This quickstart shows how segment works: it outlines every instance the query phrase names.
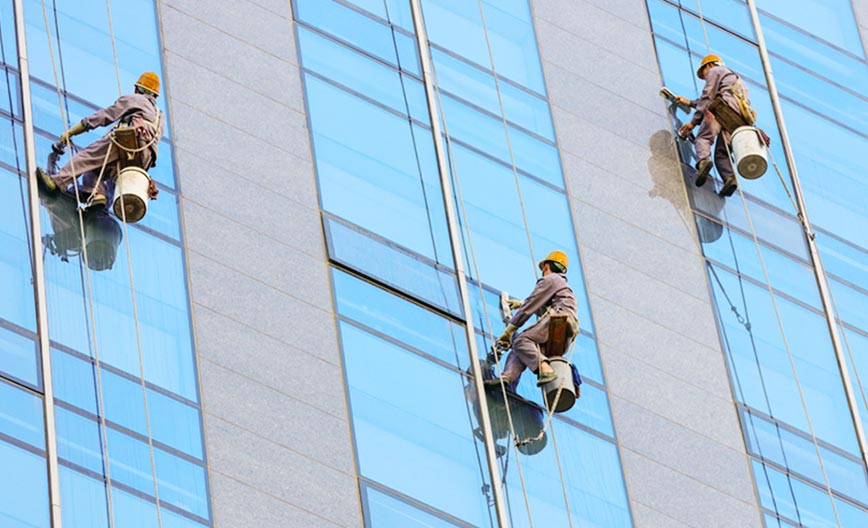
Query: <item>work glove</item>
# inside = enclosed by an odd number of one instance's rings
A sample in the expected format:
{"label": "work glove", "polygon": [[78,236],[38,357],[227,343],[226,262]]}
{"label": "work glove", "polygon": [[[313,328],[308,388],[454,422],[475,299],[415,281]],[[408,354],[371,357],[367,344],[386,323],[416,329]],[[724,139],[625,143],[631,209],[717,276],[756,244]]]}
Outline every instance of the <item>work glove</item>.
{"label": "work glove", "polygon": [[508,324],[505,330],[501,336],[497,340],[495,344],[496,347],[501,350],[505,350],[510,348],[512,341],[512,337],[517,329],[516,325]]}
{"label": "work glove", "polygon": [[684,124],[684,125],[680,127],[678,132],[680,137],[687,138],[691,133],[695,126],[692,122],[689,122]]}
{"label": "work glove", "polygon": [[154,180],[150,180],[149,183],[148,191],[148,195],[150,200],[156,200],[158,196],[159,193],[159,189],[158,189]]}
{"label": "work glove", "polygon": [[675,103],[686,106],[690,106],[691,102],[690,100],[685,97],[681,96],[675,96],[673,99]]}
{"label": "work glove", "polygon": [[80,122],[78,122],[73,125],[65,132],[61,134],[60,139],[60,144],[68,144],[72,137],[82,133],[86,131],[85,126]]}
{"label": "work glove", "polygon": [[513,299],[509,298],[506,302],[510,309],[510,310],[514,310],[519,308],[524,305],[524,301],[517,299]]}

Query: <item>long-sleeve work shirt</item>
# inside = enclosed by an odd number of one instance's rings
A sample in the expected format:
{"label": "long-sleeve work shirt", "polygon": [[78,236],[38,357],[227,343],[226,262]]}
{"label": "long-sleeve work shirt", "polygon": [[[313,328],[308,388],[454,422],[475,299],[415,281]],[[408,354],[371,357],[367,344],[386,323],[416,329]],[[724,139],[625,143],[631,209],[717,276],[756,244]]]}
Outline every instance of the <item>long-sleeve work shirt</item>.
{"label": "long-sleeve work shirt", "polygon": [[514,314],[509,323],[519,328],[534,314],[541,316],[549,309],[569,313],[576,317],[577,303],[575,295],[564,274],[552,272],[538,280],[533,291]]}
{"label": "long-sleeve work shirt", "polygon": [[151,142],[153,139],[163,137],[164,121],[162,112],[157,105],[155,97],[149,94],[134,93],[122,96],[111,105],[96,112],[80,120],[86,130],[107,126],[119,121],[135,128],[141,145],[152,142],[150,149],[152,153],[152,164],[156,161],[159,140]]}
{"label": "long-sleeve work shirt", "polygon": [[705,112],[712,100],[721,92],[724,101],[737,112],[739,109],[738,101],[729,88],[737,83],[741,84],[735,88],[742,90],[746,100],[749,100],[748,90],[737,74],[727,67],[723,65],[712,66],[706,73],[705,78],[705,85],[700,95],[697,99],[691,101],[690,106],[696,109],[691,121],[693,124],[698,126],[703,121]]}

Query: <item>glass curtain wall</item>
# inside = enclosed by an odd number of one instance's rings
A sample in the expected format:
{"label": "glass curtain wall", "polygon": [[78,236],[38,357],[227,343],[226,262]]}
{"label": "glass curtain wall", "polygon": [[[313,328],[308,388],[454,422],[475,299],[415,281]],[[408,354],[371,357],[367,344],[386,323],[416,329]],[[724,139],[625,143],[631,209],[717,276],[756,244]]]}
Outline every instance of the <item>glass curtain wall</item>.
{"label": "glass curtain wall", "polygon": [[[488,2],[422,1],[436,81],[436,92],[456,207],[473,313],[463,314],[409,0],[293,0],[293,8],[324,227],[326,233],[366,526],[495,526],[491,488],[471,378],[464,320],[471,318],[482,356],[503,329],[497,306],[501,289],[523,299],[536,283],[536,261],[555,248],[569,254],[571,283],[579,296],[582,333],[573,356],[583,375],[582,397],[571,412],[556,417],[547,432],[549,441],[540,453],[517,457],[505,430],[498,438],[498,457],[511,525],[563,525],[569,517],[579,526],[631,526],[631,518],[581,268],[530,12],[527,0]],[[518,391],[534,405],[542,404],[531,374],[526,375]]]}
{"label": "glass curtain wall", "polygon": [[[124,227],[114,215],[86,213],[81,224],[74,200],[62,195],[39,194],[42,232],[41,249],[45,270],[63,525],[69,527],[117,526],[151,528],[159,525],[156,495],[158,491],[162,526],[211,526],[211,517],[187,280],[178,204],[179,186],[174,173],[170,126],[166,126],[157,167],[150,171],[161,191],[142,222]],[[49,526],[40,376],[35,328],[27,200],[12,1],[0,2],[4,72],[0,110],[5,122],[0,150],[0,185],[4,186],[0,219],[3,296],[0,305],[0,458],[4,463],[0,478],[0,525],[18,527]],[[24,12],[30,69],[37,163],[44,167],[52,145],[66,126],[115,101],[121,93],[130,93],[140,72],[163,72],[156,4],[151,0],[66,2],[25,0]],[[103,128],[75,138],[82,147],[107,132]],[[157,99],[166,112],[166,94]]]}
{"label": "glass curtain wall", "polygon": [[[659,64],[665,84],[675,92],[693,98],[702,87],[694,75],[702,55],[716,53],[747,82],[760,125],[772,138],[771,153],[782,173],[779,178],[772,166],[760,180],[740,180],[744,195],[722,200],[709,184],[699,189],[686,177],[714,300],[719,331],[754,473],[756,490],[767,526],[860,526],[868,523],[868,483],[801,226],[786,188],[791,185],[746,2],[739,0],[700,3],[704,25],[695,3],[672,0],[647,0]],[[850,2],[784,1],[759,0],[757,4],[808,209],[845,331],[845,340],[857,361],[851,373],[865,420],[865,396],[859,383],[860,350],[865,351],[867,326],[861,323],[866,291],[864,224],[864,178],[859,178],[858,142],[865,141],[868,128],[859,120],[867,100],[857,88],[868,70]],[[686,176],[696,161],[691,146],[677,140]],[[689,116],[672,111],[674,130]]]}

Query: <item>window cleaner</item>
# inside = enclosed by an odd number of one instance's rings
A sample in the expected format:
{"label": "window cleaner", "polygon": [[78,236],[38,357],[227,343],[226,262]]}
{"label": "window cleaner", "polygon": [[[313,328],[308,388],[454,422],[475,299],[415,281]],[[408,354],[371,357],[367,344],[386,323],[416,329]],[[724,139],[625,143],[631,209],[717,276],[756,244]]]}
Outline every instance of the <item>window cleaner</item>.
{"label": "window cleaner", "polygon": [[[528,298],[523,301],[512,299],[502,295],[502,309],[516,310],[509,320],[506,329],[494,345],[496,355],[511,348],[512,352],[507,357],[501,377],[485,381],[489,385],[506,384],[513,392],[523,371],[528,368],[537,373],[538,377],[537,385],[547,392],[550,385],[556,392],[559,387],[559,376],[568,378],[569,386],[573,385],[573,375],[569,363],[563,360],[567,367],[565,373],[556,372],[551,363],[554,358],[562,358],[568,351],[572,342],[578,334],[577,302],[574,292],[567,282],[566,276],[568,260],[564,251],[555,250],[538,263],[543,275]],[[536,322],[513,339],[515,333],[534,313],[539,317]]]}
{"label": "window cleaner", "polygon": [[[704,186],[713,165],[717,169],[724,181],[720,194],[724,196],[731,196],[737,188],[738,182],[729,153],[729,146],[732,142],[738,168],[742,176],[751,179],[760,177],[767,169],[764,146],[768,144],[768,138],[763,131],[753,126],[756,120],[756,112],[751,108],[748,88],[739,75],[726,66],[718,55],[709,54],[702,61],[696,73],[706,83],[699,98],[692,100],[676,95],[664,88],[660,93],[679,105],[696,109],[691,120],[679,129],[679,135],[684,138],[689,137],[695,127],[700,126],[694,141],[697,160],[695,186]],[[713,164],[710,158],[712,145],[716,140]]]}
{"label": "window cleaner", "polygon": [[117,185],[120,191],[114,202],[114,213],[129,222],[139,221],[146,211],[147,199],[156,199],[158,192],[156,185],[147,175],[147,170],[156,165],[159,138],[163,135],[164,117],[156,102],[160,88],[160,78],[153,72],[144,72],[134,85],[134,93],[122,96],[111,105],[98,111],[75,124],[60,136],[60,145],[69,144],[72,137],[87,131],[117,123],[109,133],[81,150],[54,175],[37,167],[37,180],[48,192],[62,191],[66,193],[77,177],[82,176],[82,187],[89,196],[83,207],[93,209],[105,207],[112,196]]}
{"label": "window cleaner", "polygon": [[[51,254],[59,257],[64,262],[82,253],[83,246],[76,200],[73,196],[65,193],[50,192],[40,189],[39,199],[49,216],[52,233],[42,236],[44,246]],[[123,236],[121,226],[103,209],[84,211],[81,218],[84,235],[84,247],[87,254],[86,262],[89,269],[97,272],[112,269],[117,255],[117,251]],[[48,155],[47,171],[50,176],[56,174],[58,157],[65,152],[63,144],[58,143],[52,146],[52,152]]]}

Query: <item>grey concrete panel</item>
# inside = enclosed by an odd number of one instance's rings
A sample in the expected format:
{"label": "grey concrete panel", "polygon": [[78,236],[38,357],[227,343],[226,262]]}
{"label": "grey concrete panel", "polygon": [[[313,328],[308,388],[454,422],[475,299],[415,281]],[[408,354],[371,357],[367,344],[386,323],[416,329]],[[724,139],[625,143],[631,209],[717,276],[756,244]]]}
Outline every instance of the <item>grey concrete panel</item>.
{"label": "grey concrete panel", "polygon": [[746,454],[742,451],[725,446],[691,429],[675,423],[623,399],[614,396],[612,400],[613,411],[619,416],[619,438],[623,446],[673,470],[699,481],[738,500],[750,503],[753,499],[753,492]]}
{"label": "grey concrete panel", "polygon": [[326,413],[307,403],[286,395],[206,360],[200,363],[200,374],[203,385],[222,389],[209,392],[206,410],[209,420],[215,417],[238,426],[282,447],[314,460],[323,465],[354,477],[354,461],[348,423],[346,414],[339,417]]}
{"label": "grey concrete panel", "polygon": [[[681,178],[671,174],[652,172],[651,177],[646,174],[644,183],[636,183],[569,153],[563,153],[562,160],[573,202],[581,201],[665,240],[691,253],[698,251],[693,215],[689,207]],[[574,209],[581,206],[573,203]],[[583,231],[580,224],[579,231]]]}
{"label": "grey concrete panel", "polygon": [[[172,98],[174,102],[187,104],[209,115],[217,117],[228,126],[247,133],[252,136],[275,148],[282,148],[286,145],[301,144],[309,141],[306,123],[301,108],[291,108],[212,71],[169,51],[166,55],[167,67],[174,71],[185,72],[171,77]],[[207,87],[207,97],[202,97],[203,87]]]}
{"label": "grey concrete panel", "polygon": [[333,521],[304,510],[273,495],[266,490],[259,490],[219,473],[212,472],[211,488],[214,504],[214,517],[219,526],[225,526],[235,528],[336,528],[341,526]]}
{"label": "grey concrete panel", "polygon": [[[211,471],[233,479],[320,517],[330,520],[339,526],[356,528],[362,525],[358,497],[358,485],[355,477],[333,469],[213,416],[207,423],[207,432]],[[231,528],[235,526],[221,523],[220,527]]]}
{"label": "grey concrete panel", "polygon": [[333,313],[295,298],[239,273],[215,261],[195,253],[190,253],[189,258],[190,277],[193,299],[196,304],[204,306],[292,346],[300,347],[309,353],[334,364],[338,364],[337,340]]}
{"label": "grey concrete panel", "polygon": [[622,458],[630,483],[630,488],[633,501],[657,512],[663,512],[677,521],[695,528],[745,528],[762,527],[762,522],[757,507],[750,503],[740,501],[687,476],[674,471],[650,459],[625,448],[622,452]]}
{"label": "grey concrete panel", "polygon": [[[650,411],[733,450],[744,452],[744,445],[733,403],[730,398],[722,398],[702,389],[685,383],[670,374],[630,356],[612,347],[607,347],[603,352],[610,394],[628,401],[642,409],[633,408],[632,412],[642,413]],[[638,418],[622,416],[616,410],[614,414],[618,435],[622,422],[629,423]]]}
{"label": "grey concrete panel", "polygon": [[[288,1],[275,1],[273,6],[281,11],[277,12],[268,9],[256,1],[240,0],[167,0],[162,6],[172,8],[224,34],[228,38],[246,43],[281,60],[294,64],[298,63],[290,16]],[[223,67],[228,69],[245,67],[245,62],[256,63],[265,59],[255,54],[239,60],[223,60]],[[232,46],[225,48],[220,47],[224,42],[218,36],[209,35],[207,39],[209,47],[218,47],[221,52],[231,50]],[[188,55],[170,46],[167,40],[166,45],[167,49],[181,54],[192,60],[200,54]],[[163,14],[167,30],[171,27],[174,16],[170,13]],[[212,58],[217,50],[196,48],[199,53],[208,53]],[[187,26],[182,29],[190,32],[201,31],[201,29]],[[272,74],[279,76],[282,72],[273,70]],[[177,35],[176,38],[184,38],[184,35]]]}
{"label": "grey concrete panel", "polygon": [[[650,34],[647,27],[639,27],[621,18],[594,5],[600,2],[590,2],[582,0],[534,0],[534,15],[538,18],[554,24],[587,40],[598,43],[625,59],[638,65],[651,69],[656,63],[653,48],[650,44]],[[633,9],[645,12],[645,3],[633,0]]]}
{"label": "grey concrete panel", "polygon": [[700,343],[717,343],[717,334],[711,304],[707,301],[701,301],[630,267],[626,263],[615,260],[587,247],[583,248],[585,269],[590,290],[593,296],[603,298],[637,313],[645,314],[661,325]]}
{"label": "grey concrete panel", "polygon": [[[309,232],[314,246],[297,249],[286,245],[267,234],[249,228],[201,206],[185,201],[184,214],[188,234],[188,246],[190,250],[222,263],[240,273],[269,285],[275,289],[325,310],[331,310],[328,270],[324,264],[325,256],[324,242],[318,224],[313,224]],[[270,226],[274,230],[296,229],[277,221]]]}
{"label": "grey concrete panel", "polygon": [[[287,173],[293,173],[297,167],[304,172],[311,167],[310,138],[298,139],[298,144],[285,144],[281,148],[277,148],[202,111],[175,100],[172,106],[175,125],[176,152],[181,159],[184,150],[191,152],[198,156],[211,160],[214,164],[234,173],[247,175],[250,180],[257,181],[266,189],[273,188],[284,189],[288,192],[292,191],[291,185],[296,177],[288,177]],[[183,172],[180,176],[182,186],[184,178]],[[186,122],[187,126],[179,125]]]}
{"label": "grey concrete panel", "polygon": [[546,73],[554,65],[579,77],[583,83],[590,83],[627,99],[654,112],[661,112],[660,97],[656,90],[647,90],[649,86],[659,85],[659,74],[656,68],[656,63],[648,65],[638,65],[623,58],[602,47],[601,43],[590,41],[544,20],[540,20],[537,26],[537,31],[541,54],[546,58]]}
{"label": "grey concrete panel", "polygon": [[566,70],[552,63],[546,63],[546,70],[549,89],[552,94],[561,93],[571,95],[567,97],[560,97],[554,100],[555,104],[564,110],[620,137],[645,145],[650,139],[665,123],[665,107],[662,98],[655,99],[659,104],[659,108],[654,109],[650,98],[647,106],[638,105],[632,101],[639,98],[641,90],[655,94],[659,88],[659,82],[649,73],[646,79],[640,79],[629,97],[606,89],[587,81],[582,77]]}
{"label": "grey concrete panel", "polygon": [[280,175],[285,179],[277,188],[265,188],[262,181],[255,181],[255,175],[232,173],[184,149],[177,158],[179,172],[184,175],[184,204],[194,202],[225,217],[271,237],[287,245],[301,250],[313,256],[322,256],[322,232],[313,173],[309,165],[300,163],[288,166]]}
{"label": "grey concrete panel", "polygon": [[652,509],[643,504],[634,502],[633,507],[633,516],[635,528],[691,528],[686,524],[682,523],[665,514]]}
{"label": "grey concrete panel", "polygon": [[[244,87],[296,110],[302,111],[304,106],[301,90],[288,90],[287,86],[298,82],[298,69],[294,62],[272,54],[204,23],[192,16],[168,6],[164,11],[165,46],[167,53],[183,58]],[[194,84],[199,81],[194,72],[181,69],[170,79],[174,86],[176,75]],[[283,21],[282,33],[291,37],[289,22]],[[212,88],[203,83],[199,88],[199,94],[210,93]],[[280,40],[279,33],[275,31],[276,41]]]}
{"label": "grey concrete panel", "polygon": [[644,31],[648,30],[648,17],[644,2],[637,2],[637,0],[588,0],[588,3],[629,23]]}
{"label": "grey concrete panel", "polygon": [[666,284],[700,300],[706,300],[708,296],[708,288],[698,252],[679,247],[637,226],[630,224],[580,201],[574,201],[573,208],[577,222],[581,229],[583,246],[593,249],[609,257],[628,264],[632,267]]}
{"label": "grey concrete panel", "polygon": [[731,398],[731,388],[727,377],[720,374],[725,372],[724,358],[720,349],[714,344],[700,344],[658,324],[648,318],[598,297],[594,299],[595,319],[601,347],[605,350],[612,348],[651,367],[659,369],[689,385],[707,391],[717,397],[727,400]]}
{"label": "grey concrete panel", "polygon": [[291,346],[200,305],[196,312],[197,341],[200,358],[217,364],[266,387],[306,403],[336,417],[346,417],[347,410],[341,367],[311,354],[308,347]]}

